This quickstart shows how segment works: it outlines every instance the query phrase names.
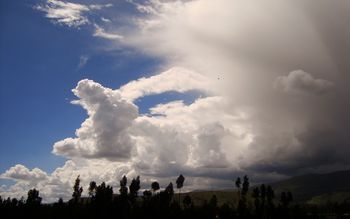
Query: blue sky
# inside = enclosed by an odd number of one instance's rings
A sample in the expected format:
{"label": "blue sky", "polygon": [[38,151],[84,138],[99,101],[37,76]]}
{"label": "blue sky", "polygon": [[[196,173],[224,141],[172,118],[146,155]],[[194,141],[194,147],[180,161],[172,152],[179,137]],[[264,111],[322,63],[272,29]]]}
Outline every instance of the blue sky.
{"label": "blue sky", "polygon": [[[153,73],[160,61],[156,59],[143,56],[131,49],[126,52],[122,50],[107,53],[103,48],[109,45],[106,40],[94,37],[89,33],[89,27],[83,27],[79,29],[74,29],[61,25],[53,25],[49,20],[44,18],[44,14],[32,8],[40,1],[1,1],[0,12],[0,19],[2,30],[0,37],[0,100],[1,104],[0,113],[1,117],[0,134],[1,141],[0,150],[0,172],[4,172],[8,168],[18,163],[22,163],[31,168],[40,166],[44,170],[50,172],[64,163],[65,159],[51,154],[52,146],[56,141],[72,135],[86,116],[86,112],[80,108],[69,103],[75,98],[71,91],[81,79],[88,78],[110,87],[115,88],[133,79]],[[79,68],[80,56],[89,57],[87,63]]]}

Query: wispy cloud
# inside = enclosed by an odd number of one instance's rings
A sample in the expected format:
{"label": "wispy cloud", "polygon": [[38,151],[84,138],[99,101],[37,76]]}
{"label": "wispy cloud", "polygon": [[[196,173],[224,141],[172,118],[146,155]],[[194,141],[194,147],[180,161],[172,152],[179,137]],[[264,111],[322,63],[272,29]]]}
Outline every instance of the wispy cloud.
{"label": "wispy cloud", "polygon": [[80,58],[78,68],[79,69],[85,66],[89,59],[89,56],[85,55],[81,55]]}
{"label": "wispy cloud", "polygon": [[103,17],[101,17],[101,19],[103,22],[110,23],[112,21],[110,19]]}
{"label": "wispy cloud", "polygon": [[46,13],[46,17],[50,19],[54,22],[62,25],[66,25],[70,27],[79,27],[86,24],[89,24],[90,22],[86,13],[93,10],[100,10],[107,7],[111,7],[113,4],[108,4],[102,5],[98,4],[88,5],[81,4],[54,0],[47,0],[45,4],[38,5],[33,8],[42,11]]}
{"label": "wispy cloud", "polygon": [[96,24],[94,25],[95,27],[95,31],[93,35],[93,36],[102,38],[112,40],[118,40],[123,39],[123,36],[115,33],[109,33],[107,32],[101,27]]}

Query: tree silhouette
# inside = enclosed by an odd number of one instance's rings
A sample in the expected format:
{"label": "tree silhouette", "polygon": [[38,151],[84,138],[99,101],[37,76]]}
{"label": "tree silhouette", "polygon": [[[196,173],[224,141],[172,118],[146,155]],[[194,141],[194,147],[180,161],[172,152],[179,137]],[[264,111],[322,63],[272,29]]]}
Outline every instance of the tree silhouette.
{"label": "tree silhouette", "polygon": [[190,208],[192,203],[191,197],[188,195],[186,195],[183,200],[183,204],[185,208]]}
{"label": "tree silhouette", "polygon": [[95,181],[91,181],[89,185],[88,193],[90,198],[94,197],[96,193],[96,191],[97,185]]}
{"label": "tree silhouette", "polygon": [[266,192],[266,186],[263,184],[261,184],[260,187],[260,192],[261,204],[261,208],[263,209],[265,208]]}
{"label": "tree silhouette", "polygon": [[30,206],[39,206],[42,200],[42,199],[39,195],[39,191],[34,188],[34,189],[29,190],[27,195],[28,195],[27,197],[26,204]]}
{"label": "tree silhouette", "polygon": [[148,190],[145,190],[143,193],[143,198],[146,200],[150,200],[151,196],[152,196],[152,192]]}
{"label": "tree silhouette", "polygon": [[168,186],[165,188],[165,192],[168,194],[170,199],[172,199],[174,195],[174,191],[172,182],[170,182]]}
{"label": "tree silhouette", "polygon": [[127,177],[124,175],[122,179],[120,181],[120,187],[119,191],[121,195],[125,197],[125,195],[126,197],[128,192],[127,183]]}
{"label": "tree silhouette", "polygon": [[267,204],[268,202],[269,207],[273,207],[273,200],[275,197],[274,192],[271,186],[269,186],[271,185],[267,186],[266,194],[267,200]]}
{"label": "tree silhouette", "polygon": [[217,202],[217,197],[214,193],[214,195],[212,195],[211,200],[210,198],[209,204],[212,208],[216,208],[217,206],[218,200]]}
{"label": "tree silhouette", "polygon": [[180,201],[181,189],[183,186],[185,179],[185,177],[181,174],[180,174],[176,181],[177,187],[177,188],[179,191],[179,203],[180,205]]}
{"label": "tree silhouette", "polygon": [[259,187],[255,187],[252,192],[252,196],[254,200],[254,202],[255,208],[257,213],[259,213],[260,209],[260,199],[259,199],[261,195]]}
{"label": "tree silhouette", "polygon": [[[249,178],[245,175],[243,179],[242,187],[241,192],[239,198],[238,206],[237,208],[239,215],[242,215],[243,217],[247,217],[247,200],[246,196],[248,192],[249,188]],[[237,186],[237,183],[236,184]]]}
{"label": "tree silhouette", "polygon": [[235,182],[236,188],[239,190],[241,186],[241,181],[240,177],[237,177],[236,181]]}
{"label": "tree silhouette", "polygon": [[77,203],[80,198],[83,191],[83,189],[84,188],[80,187],[80,176],[79,174],[75,181],[75,183],[73,187],[73,192],[72,196],[75,203]]}
{"label": "tree silhouette", "polygon": [[243,180],[242,189],[242,195],[246,195],[249,189],[249,178],[245,175]]}
{"label": "tree silhouette", "polygon": [[138,192],[140,188],[140,178],[138,175],[135,180],[135,178],[134,178],[131,183],[129,187],[129,191],[131,198],[133,198],[137,197]]}
{"label": "tree silhouette", "polygon": [[96,194],[95,197],[96,201],[99,205],[104,204],[106,205],[112,201],[113,193],[113,189],[112,187],[108,185],[106,186],[105,182],[102,182],[101,185],[97,186],[96,190]]}
{"label": "tree silhouette", "polygon": [[282,192],[280,197],[280,201],[283,207],[288,208],[289,204],[293,201],[293,197],[291,193],[289,191],[287,192]]}
{"label": "tree silhouette", "polygon": [[159,183],[155,181],[156,182],[152,182],[151,187],[153,191],[154,194],[158,189],[159,191],[160,187]]}
{"label": "tree silhouette", "polygon": [[238,192],[237,191],[238,195],[238,199],[240,199],[240,195],[241,191],[240,188],[241,190],[241,181],[240,177],[237,177],[237,178],[235,182],[236,187]]}
{"label": "tree silhouette", "polygon": [[179,188],[180,190],[183,186],[185,179],[185,178],[181,173],[180,175],[177,179],[176,182],[178,190]]}
{"label": "tree silhouette", "polygon": [[[249,179],[245,176],[243,182],[235,184],[241,191],[239,202],[232,205],[228,203],[220,205],[224,200],[219,200],[214,194],[209,200],[205,200],[202,205],[193,201],[198,199],[194,193],[189,193],[184,196],[181,204],[172,200],[174,193],[173,184],[170,182],[164,190],[152,196],[152,192],[155,193],[161,188],[158,182],[153,182],[151,186],[153,190],[144,190],[142,199],[129,200],[126,192],[126,197],[118,196],[113,196],[113,188],[104,182],[97,186],[94,181],[90,182],[89,190],[90,202],[81,197],[82,189],[80,185],[80,180],[78,175],[73,188],[79,194],[72,197],[67,206],[61,198],[56,203],[50,204],[41,204],[41,198],[38,190],[34,189],[29,190],[26,204],[23,197],[20,199],[10,197],[6,199],[0,196],[0,209],[1,215],[8,215],[14,218],[107,218],[114,214],[115,217],[122,219],[153,218],[181,218],[185,219],[194,218],[209,219],[218,218],[223,219],[236,218],[241,219],[250,218],[254,219],[263,218],[269,218],[273,219],[282,218],[328,218],[329,215],[341,218],[347,214],[350,208],[350,204],[345,202],[341,204],[322,206],[314,206],[298,204],[292,206],[293,196],[289,191],[283,191],[279,200],[279,205],[275,207],[273,203],[275,196],[272,187],[263,185],[254,186],[252,190],[251,196],[248,196],[249,184]],[[130,187],[130,197],[137,194],[140,188],[139,177],[137,177],[131,181]],[[120,184],[124,191],[128,191],[126,178],[124,175]],[[79,197],[78,204],[74,204],[75,197]],[[263,203],[265,199],[265,206]]]}

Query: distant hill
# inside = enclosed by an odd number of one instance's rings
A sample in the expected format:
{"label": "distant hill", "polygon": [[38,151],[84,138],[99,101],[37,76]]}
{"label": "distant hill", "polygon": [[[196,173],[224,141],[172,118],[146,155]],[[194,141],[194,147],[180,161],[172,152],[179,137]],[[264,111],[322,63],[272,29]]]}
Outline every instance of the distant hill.
{"label": "distant hill", "polygon": [[271,184],[277,194],[283,191],[288,190],[292,192],[294,196],[296,201],[305,202],[315,204],[323,204],[329,202],[350,202],[350,169],[345,171],[340,171],[324,174],[310,174],[299,176],[293,177],[289,179],[278,182],[272,183]]}
{"label": "distant hill", "polygon": [[[280,194],[283,191],[291,191],[296,202],[300,202],[312,204],[325,204],[329,202],[335,203],[335,202],[339,203],[346,202],[350,203],[350,170],[345,171],[340,171],[324,174],[310,174],[293,177],[289,179],[283,180],[278,182],[268,183],[265,185],[271,185],[275,192],[276,200],[279,200]],[[195,191],[181,194],[181,200],[186,194],[190,195],[195,204],[202,204],[205,200],[209,201],[214,194],[217,196],[219,206],[225,203],[237,205],[238,196],[236,190],[225,190],[223,191]],[[177,198],[177,193],[175,197]]]}

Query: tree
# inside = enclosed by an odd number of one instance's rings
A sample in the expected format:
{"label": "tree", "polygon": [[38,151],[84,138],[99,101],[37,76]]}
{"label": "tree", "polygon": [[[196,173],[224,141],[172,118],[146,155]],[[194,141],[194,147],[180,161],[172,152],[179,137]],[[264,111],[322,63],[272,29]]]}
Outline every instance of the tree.
{"label": "tree", "polygon": [[261,202],[261,206],[264,210],[265,207],[266,193],[266,186],[263,184],[261,184],[260,187],[260,192]]}
{"label": "tree", "polygon": [[172,199],[174,195],[174,191],[172,182],[170,182],[168,186],[165,188],[165,191],[169,196],[170,201]]}
{"label": "tree", "polygon": [[28,205],[35,206],[39,206],[41,203],[42,199],[39,195],[39,191],[34,188],[34,189],[29,190],[27,196],[28,194],[26,204]]}
{"label": "tree", "polygon": [[289,192],[282,192],[280,198],[280,202],[281,202],[283,207],[287,208],[292,201],[293,201],[293,197],[291,193],[292,192],[287,191]]}
{"label": "tree", "polygon": [[238,192],[238,199],[240,199],[240,198],[241,194],[240,196],[241,190],[240,192],[241,185],[241,181],[240,177],[237,177],[236,181],[235,182],[236,187]]}
{"label": "tree", "polygon": [[235,180],[235,184],[238,190],[240,190],[241,185],[241,181],[240,177],[237,177],[236,182]]}
{"label": "tree", "polygon": [[158,189],[159,191],[160,187],[159,183],[155,181],[156,182],[152,182],[151,187],[153,191],[154,194]]}
{"label": "tree", "polygon": [[23,206],[25,203],[25,198],[22,196],[19,201],[18,204],[18,206]]}
{"label": "tree", "polygon": [[152,196],[152,192],[148,190],[145,190],[143,193],[143,198],[146,200],[150,200],[151,196]]}
{"label": "tree", "polygon": [[119,190],[121,195],[123,196],[127,196],[128,191],[127,184],[127,177],[124,175],[122,179],[121,181],[120,179],[120,188]]}
{"label": "tree", "polygon": [[80,187],[80,176],[79,174],[75,181],[75,183],[73,187],[73,192],[72,196],[75,202],[79,202],[78,201],[80,198],[83,191],[83,189],[84,188]]}
{"label": "tree", "polygon": [[140,178],[138,175],[135,180],[135,178],[134,178],[131,183],[129,187],[130,196],[133,197],[131,198],[137,197],[138,192],[140,188]]}
{"label": "tree", "polygon": [[188,195],[186,195],[183,200],[184,207],[186,208],[190,208],[190,207],[192,203],[191,197]]}
{"label": "tree", "polygon": [[108,185],[106,186],[105,182],[102,182],[101,185],[97,186],[96,191],[95,199],[98,204],[107,204],[111,202],[113,197],[113,189],[112,187]]}
{"label": "tree", "polygon": [[184,176],[180,174],[181,175],[177,178],[176,182],[178,190],[179,188],[180,190],[183,186],[185,179],[185,177]]}
{"label": "tree", "polygon": [[266,195],[267,201],[269,206],[273,206],[273,200],[275,197],[274,192],[271,186],[269,186],[271,185],[267,186]]}
{"label": "tree", "polygon": [[[248,193],[249,187],[249,178],[245,175],[243,179],[242,187],[239,198],[238,206],[237,211],[238,209],[238,214],[242,217],[246,217],[247,211],[247,203],[246,194]],[[240,183],[236,183],[236,187],[238,185],[240,185]]]}
{"label": "tree", "polygon": [[57,200],[59,201],[57,202],[59,206],[63,206],[64,204],[64,202],[62,198],[61,197]]}
{"label": "tree", "polygon": [[260,200],[259,200],[261,192],[260,191],[259,187],[255,187],[252,192],[252,196],[254,199],[254,203],[257,214],[259,214],[260,210]]}
{"label": "tree", "polygon": [[185,179],[185,178],[181,173],[180,175],[177,179],[176,181],[177,187],[178,190],[179,188],[179,203],[180,205],[180,201],[181,189],[183,186]]}
{"label": "tree", "polygon": [[243,180],[242,189],[242,195],[246,195],[249,189],[249,178],[245,175]]}
{"label": "tree", "polygon": [[217,201],[218,203],[216,195],[213,195],[210,200],[209,203],[209,204],[212,208],[216,208],[217,206]]}
{"label": "tree", "polygon": [[95,196],[96,192],[97,185],[95,181],[91,181],[89,185],[89,187],[88,191],[89,189],[88,193],[90,197],[91,198]]}

